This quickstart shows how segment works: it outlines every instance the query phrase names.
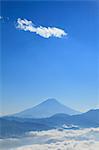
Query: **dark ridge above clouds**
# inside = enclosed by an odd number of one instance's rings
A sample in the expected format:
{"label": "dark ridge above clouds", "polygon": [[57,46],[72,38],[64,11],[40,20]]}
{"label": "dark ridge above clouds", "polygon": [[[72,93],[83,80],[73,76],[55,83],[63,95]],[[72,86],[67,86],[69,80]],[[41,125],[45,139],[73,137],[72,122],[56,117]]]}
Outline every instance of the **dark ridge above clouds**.
{"label": "dark ridge above clouds", "polygon": [[68,129],[73,129],[88,128],[95,128],[99,127],[99,109],[95,109],[97,110],[91,110],[85,113],[77,115],[58,114],[56,114],[54,116],[47,118],[42,118],[38,119],[32,118],[28,118],[10,117],[1,117],[0,120],[0,138],[15,137],[17,137],[24,136],[26,132],[33,131],[43,131],[53,129],[64,129],[64,125],[68,127]]}

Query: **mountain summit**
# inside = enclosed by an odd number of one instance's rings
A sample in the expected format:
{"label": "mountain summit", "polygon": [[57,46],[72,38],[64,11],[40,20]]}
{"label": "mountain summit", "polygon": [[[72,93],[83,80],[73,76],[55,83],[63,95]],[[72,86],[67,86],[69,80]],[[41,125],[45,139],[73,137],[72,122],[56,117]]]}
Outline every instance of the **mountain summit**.
{"label": "mountain summit", "polygon": [[14,116],[18,117],[27,118],[44,118],[49,117],[58,113],[63,113],[71,115],[77,114],[80,113],[62,104],[55,99],[51,98],[53,99],[48,99],[45,101],[33,107],[34,108],[27,109],[21,112],[14,115]]}

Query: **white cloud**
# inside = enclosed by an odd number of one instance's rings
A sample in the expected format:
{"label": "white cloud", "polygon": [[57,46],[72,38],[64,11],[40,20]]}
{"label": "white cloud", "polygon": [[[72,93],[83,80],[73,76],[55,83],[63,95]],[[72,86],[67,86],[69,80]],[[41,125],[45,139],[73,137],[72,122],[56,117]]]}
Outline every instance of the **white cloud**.
{"label": "white cloud", "polygon": [[2,18],[4,17],[0,16],[0,20],[4,19]]}
{"label": "white cloud", "polygon": [[[7,148],[4,149],[13,150],[59,150],[57,149],[64,150],[99,150],[99,128],[91,128],[87,129],[71,130],[57,130],[59,129],[46,131],[33,132],[35,131],[27,133],[25,137],[14,139],[7,139],[1,140],[0,145],[3,145],[7,147]],[[15,144],[17,147],[19,144],[19,147],[15,148]],[[8,149],[8,146],[12,146],[10,147]],[[28,145],[25,145],[26,144]]]}
{"label": "white cloud", "polygon": [[17,20],[17,24],[16,28],[26,31],[29,31],[37,34],[45,38],[53,37],[62,38],[62,37],[67,35],[67,33],[62,29],[54,27],[43,27],[41,26],[37,27],[31,22],[33,21],[29,21],[25,19],[22,19],[18,18]]}
{"label": "white cloud", "polygon": [[49,150],[47,149],[54,150],[59,150],[57,149],[64,150],[94,150],[92,149],[98,150],[99,148],[99,128],[92,128],[88,129],[72,130],[65,130],[61,131],[57,130],[53,130],[37,132],[30,132],[29,135],[33,138],[34,136],[39,138],[40,139],[45,139],[45,144],[43,140],[43,144],[35,144],[27,146],[23,146],[16,149],[17,150],[40,150],[38,149],[43,150]]}
{"label": "white cloud", "polygon": [[4,22],[9,21],[9,17],[4,16],[0,16],[0,20]]}
{"label": "white cloud", "polygon": [[18,150],[92,150],[96,149],[94,150],[99,150],[99,142],[97,141],[98,142],[90,141],[81,141],[69,140],[71,141],[67,140],[66,141],[53,143],[49,144],[38,144],[27,146],[22,147],[15,149]]}

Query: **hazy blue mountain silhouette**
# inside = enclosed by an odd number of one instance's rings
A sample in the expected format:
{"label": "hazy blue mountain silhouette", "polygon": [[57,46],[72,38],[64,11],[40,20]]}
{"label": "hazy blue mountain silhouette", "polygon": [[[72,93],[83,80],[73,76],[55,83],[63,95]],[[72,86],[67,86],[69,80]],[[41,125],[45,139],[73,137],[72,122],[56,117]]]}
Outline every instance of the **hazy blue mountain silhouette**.
{"label": "hazy blue mountain silhouette", "polygon": [[26,132],[33,131],[39,131],[52,129],[54,127],[47,126],[46,124],[42,123],[32,122],[28,120],[29,121],[22,121],[22,117],[20,121],[19,122],[18,118],[13,118],[13,119],[9,117],[7,118],[3,117],[5,118],[0,118],[0,138],[3,138],[16,137],[24,136]]}
{"label": "hazy blue mountain silhouette", "polygon": [[55,126],[60,126],[64,124],[68,124],[67,125],[71,124],[79,126],[81,128],[97,127],[99,127],[99,109],[94,109],[96,110],[89,110],[88,112],[77,115],[73,115],[69,116],[71,115],[61,114],[57,114],[51,117],[47,120],[49,125],[49,120],[52,126],[53,124],[55,128]]}
{"label": "hazy blue mountain silhouette", "polygon": [[63,113],[71,115],[77,114],[81,113],[68,107],[60,103],[55,99],[47,99],[47,100],[33,107],[34,108],[27,109],[19,113],[15,114],[14,115],[14,116],[26,118],[44,118],[49,117],[57,113]]}
{"label": "hazy blue mountain silhouette", "polygon": [[72,115],[62,114],[56,114],[48,118],[42,118],[38,119],[34,118],[27,118],[11,117],[12,116],[6,117],[1,117],[0,120],[0,136],[1,138],[12,137],[23,136],[26,132],[31,131],[39,131],[53,129],[58,128],[58,129],[62,128],[64,124],[67,125],[74,125],[80,127],[78,128],[82,128],[99,127],[99,109],[94,109],[96,110],[89,110],[88,112],[77,115]]}

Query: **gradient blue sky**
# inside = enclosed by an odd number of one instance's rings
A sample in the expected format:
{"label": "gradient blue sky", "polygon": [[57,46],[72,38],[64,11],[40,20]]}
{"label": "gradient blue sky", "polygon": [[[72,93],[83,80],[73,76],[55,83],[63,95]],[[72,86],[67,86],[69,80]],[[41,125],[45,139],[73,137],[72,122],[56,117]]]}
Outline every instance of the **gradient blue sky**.
{"label": "gradient blue sky", "polygon": [[[98,39],[99,32],[98,28],[99,24],[99,6],[98,2],[92,1],[75,1],[67,2],[69,1],[63,2],[2,2],[1,9],[1,16],[4,18],[0,20],[2,35],[1,37],[2,49],[2,101],[1,99],[2,107],[2,113],[10,113],[17,112],[22,110],[33,106],[39,103],[48,98],[57,98],[60,102],[77,110],[84,111],[89,109],[94,108],[98,105],[99,101],[98,84],[98,68],[99,70],[98,61]],[[17,18],[27,19],[32,21],[38,26],[42,25],[47,27],[52,26],[64,29],[68,34],[68,36],[63,38],[58,38],[52,37],[47,39],[33,33],[22,31],[15,28]]]}

